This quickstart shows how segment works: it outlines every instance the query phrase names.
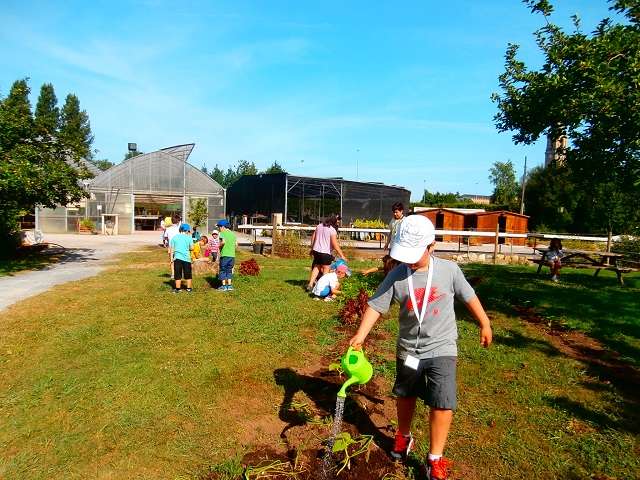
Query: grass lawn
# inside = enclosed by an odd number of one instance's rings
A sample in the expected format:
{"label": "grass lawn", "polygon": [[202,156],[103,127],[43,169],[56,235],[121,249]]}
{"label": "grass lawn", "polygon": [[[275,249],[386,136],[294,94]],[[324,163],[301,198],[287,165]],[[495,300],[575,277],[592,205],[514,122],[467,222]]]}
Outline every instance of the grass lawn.
{"label": "grass lawn", "polygon": [[[303,292],[309,261],[256,257],[263,270],[258,278],[237,277],[235,293],[214,292],[209,278],[196,277],[192,294],[171,295],[162,249],[124,256],[120,264],[94,278],[64,285],[8,309],[0,321],[0,479],[203,479],[213,470],[222,478],[238,478],[244,453],[261,449],[283,450],[283,404],[314,405],[303,384],[291,399],[281,373],[304,371],[312,365],[327,365],[347,339],[348,332],[337,332],[337,304],[311,301]],[[611,361],[636,373],[640,343],[640,275],[629,275],[622,289],[608,271],[593,279],[586,272],[563,270],[562,283],[557,285],[535,275],[535,268],[473,265],[465,268],[495,324],[495,343],[489,351],[479,347],[476,325],[459,309],[459,405],[447,451],[466,478],[640,478],[638,435],[637,389],[630,389],[587,355],[572,355],[559,346],[557,334],[519,319],[524,307],[548,326],[581,331],[621,354]],[[396,321],[391,316],[377,326],[379,334],[371,347],[376,377],[384,387],[378,394],[392,405],[389,390],[393,375],[392,358]],[[427,426],[421,416],[413,430],[419,440],[417,455],[425,455]],[[410,469],[392,478],[413,478]],[[300,376],[297,381],[315,381],[311,376]],[[326,420],[316,430],[326,434]]]}

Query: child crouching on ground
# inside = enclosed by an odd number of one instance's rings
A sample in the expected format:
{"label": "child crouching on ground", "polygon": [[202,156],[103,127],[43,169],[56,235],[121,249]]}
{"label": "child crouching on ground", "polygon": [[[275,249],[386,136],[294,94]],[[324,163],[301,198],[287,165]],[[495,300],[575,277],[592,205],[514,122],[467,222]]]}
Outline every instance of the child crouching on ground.
{"label": "child crouching on ground", "polygon": [[454,296],[464,302],[481,327],[480,344],[487,348],[492,341],[492,332],[489,320],[479,300],[456,263],[432,256],[435,246],[435,231],[432,223],[425,216],[413,215],[408,217],[399,225],[389,254],[401,263],[388,274],[369,301],[357,332],[349,341],[350,346],[360,347],[380,316],[388,311],[393,300],[400,304],[396,368],[396,380],[392,391],[397,397],[398,428],[391,454],[395,459],[405,459],[413,447],[413,438],[410,431],[418,396],[430,407],[429,417],[430,444],[426,467],[427,479],[432,480],[444,480],[448,478],[448,460],[442,457],[456,404],[457,329],[454,310]]}
{"label": "child crouching on ground", "polygon": [[337,294],[341,293],[340,288],[340,281],[346,276],[350,276],[351,273],[346,264],[340,264],[333,270],[319,278],[312,291],[312,296],[317,300],[324,299],[324,301],[333,301]]}

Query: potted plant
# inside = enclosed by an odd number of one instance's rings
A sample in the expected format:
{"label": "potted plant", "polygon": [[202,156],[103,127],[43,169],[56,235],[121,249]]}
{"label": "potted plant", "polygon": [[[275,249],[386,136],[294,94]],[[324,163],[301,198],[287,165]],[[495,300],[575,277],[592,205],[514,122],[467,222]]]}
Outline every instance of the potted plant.
{"label": "potted plant", "polygon": [[90,219],[82,219],[79,223],[78,229],[80,234],[91,234],[94,232],[95,228],[95,222],[94,222]]}

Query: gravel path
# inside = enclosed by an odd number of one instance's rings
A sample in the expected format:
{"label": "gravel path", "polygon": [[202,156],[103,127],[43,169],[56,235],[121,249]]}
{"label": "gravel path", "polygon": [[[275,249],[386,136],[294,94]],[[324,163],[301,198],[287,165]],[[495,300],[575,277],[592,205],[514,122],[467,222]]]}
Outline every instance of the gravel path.
{"label": "gravel path", "polygon": [[158,245],[160,237],[159,232],[142,232],[132,235],[113,236],[91,235],[61,234],[46,234],[45,242],[55,243],[65,247],[65,252],[59,262],[46,267],[40,270],[21,272],[11,275],[0,277],[0,311],[24,299],[41,293],[56,285],[93,276],[104,270],[109,263],[119,254],[150,246]]}

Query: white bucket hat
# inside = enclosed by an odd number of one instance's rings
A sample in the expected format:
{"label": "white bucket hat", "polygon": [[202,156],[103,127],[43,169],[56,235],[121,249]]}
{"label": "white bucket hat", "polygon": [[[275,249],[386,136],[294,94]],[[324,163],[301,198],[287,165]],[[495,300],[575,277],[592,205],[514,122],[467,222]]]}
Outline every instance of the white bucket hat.
{"label": "white bucket hat", "polygon": [[407,217],[400,223],[392,240],[390,254],[391,257],[400,262],[410,264],[416,263],[422,256],[428,246],[434,242],[435,238],[435,229],[432,222],[423,215],[416,214]]}

